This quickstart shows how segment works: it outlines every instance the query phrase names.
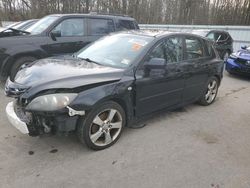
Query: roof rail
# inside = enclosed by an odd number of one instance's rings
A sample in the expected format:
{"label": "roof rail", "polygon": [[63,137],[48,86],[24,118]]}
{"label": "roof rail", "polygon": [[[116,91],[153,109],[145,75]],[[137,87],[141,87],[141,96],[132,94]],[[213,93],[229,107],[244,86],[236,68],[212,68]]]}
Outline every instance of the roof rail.
{"label": "roof rail", "polygon": [[128,15],[119,14],[115,13],[110,13],[96,12],[89,12],[90,15],[105,15],[116,16],[129,17]]}

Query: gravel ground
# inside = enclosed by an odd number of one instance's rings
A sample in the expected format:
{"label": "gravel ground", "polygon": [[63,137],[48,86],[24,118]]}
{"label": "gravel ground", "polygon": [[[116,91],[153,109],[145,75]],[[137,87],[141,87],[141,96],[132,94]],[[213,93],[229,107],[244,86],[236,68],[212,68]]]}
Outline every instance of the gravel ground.
{"label": "gravel ground", "polygon": [[11,187],[84,187],[89,188],[93,187],[112,188],[125,187],[136,188],[140,187],[189,188],[250,188],[250,80],[230,75],[226,73],[215,104],[208,107],[204,107],[194,104],[174,112],[162,113],[152,119],[145,122],[147,126],[141,129],[125,129],[121,138],[113,147],[102,151],[94,152],[79,143],[73,134],[67,137],[59,136],[40,137],[33,138],[22,134],[8,123],[5,114],[5,106],[11,100],[4,96],[2,88],[0,92],[0,122],[1,127],[0,136],[0,187],[6,188]]}

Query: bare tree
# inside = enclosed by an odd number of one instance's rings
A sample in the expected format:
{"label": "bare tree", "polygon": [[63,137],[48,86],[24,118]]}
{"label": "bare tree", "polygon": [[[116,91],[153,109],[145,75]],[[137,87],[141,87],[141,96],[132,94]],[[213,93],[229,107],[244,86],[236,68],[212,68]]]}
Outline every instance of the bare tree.
{"label": "bare tree", "polygon": [[0,19],[4,20],[15,21],[33,18],[40,18],[48,14],[63,13],[87,13],[91,11],[94,11],[102,13],[116,13],[129,15],[137,19],[141,23],[172,24],[220,24],[243,25],[250,25],[250,0],[174,0],[38,0],[0,0]]}

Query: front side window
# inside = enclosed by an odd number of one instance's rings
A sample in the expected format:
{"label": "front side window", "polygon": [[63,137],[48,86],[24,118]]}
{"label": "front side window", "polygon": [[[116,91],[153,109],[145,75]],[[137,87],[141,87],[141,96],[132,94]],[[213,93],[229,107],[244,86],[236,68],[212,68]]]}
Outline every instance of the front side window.
{"label": "front side window", "polygon": [[107,34],[114,31],[114,24],[112,20],[106,19],[90,19],[88,20],[89,26],[89,31],[91,35],[100,35]]}
{"label": "front side window", "polygon": [[181,61],[183,57],[182,40],[181,38],[177,37],[172,37],[166,39],[154,48],[151,52],[149,56],[149,59],[156,58],[160,58],[165,59],[167,63],[176,63]]}
{"label": "front side window", "polygon": [[83,36],[84,34],[84,19],[79,18],[75,18],[73,19],[68,19],[64,20],[52,30],[52,32],[57,34],[57,36],[65,37],[78,36]]}
{"label": "front side window", "polygon": [[187,55],[186,59],[189,60],[200,58],[204,56],[204,50],[203,46],[201,42],[198,38],[193,38],[189,37],[191,38],[187,38],[185,39],[186,47],[186,57]]}
{"label": "front side window", "polygon": [[161,43],[155,47],[151,52],[149,56],[149,60],[153,58],[160,58],[165,59],[166,55],[165,57],[165,50],[164,45],[165,44]]}
{"label": "front side window", "polygon": [[166,56],[167,59],[166,59],[168,63],[172,63],[179,62],[182,60],[183,56],[183,49],[182,38],[176,37],[172,37],[174,38],[169,38],[165,40]]}
{"label": "front side window", "polygon": [[57,16],[48,16],[46,17],[45,17],[40,20],[33,25],[25,31],[32,33],[30,34],[40,34],[44,31],[54,22],[58,19],[60,18]]}
{"label": "front side window", "polygon": [[209,33],[207,36],[207,38],[211,39],[213,42],[215,40],[215,36],[214,33]]}

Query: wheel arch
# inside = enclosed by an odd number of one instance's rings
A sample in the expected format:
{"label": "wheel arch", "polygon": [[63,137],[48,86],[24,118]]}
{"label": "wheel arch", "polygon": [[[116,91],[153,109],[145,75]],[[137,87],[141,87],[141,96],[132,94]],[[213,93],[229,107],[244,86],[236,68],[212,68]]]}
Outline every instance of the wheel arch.
{"label": "wheel arch", "polygon": [[222,78],[220,75],[216,74],[216,75],[213,76],[218,79],[219,83],[220,86]]}
{"label": "wheel arch", "polygon": [[32,57],[36,59],[40,59],[42,57],[36,54],[30,53],[19,53],[21,54],[17,54],[12,57],[11,58],[8,63],[7,62],[4,68],[4,72],[5,71],[7,76],[9,76],[12,68],[17,60],[24,57]]}

